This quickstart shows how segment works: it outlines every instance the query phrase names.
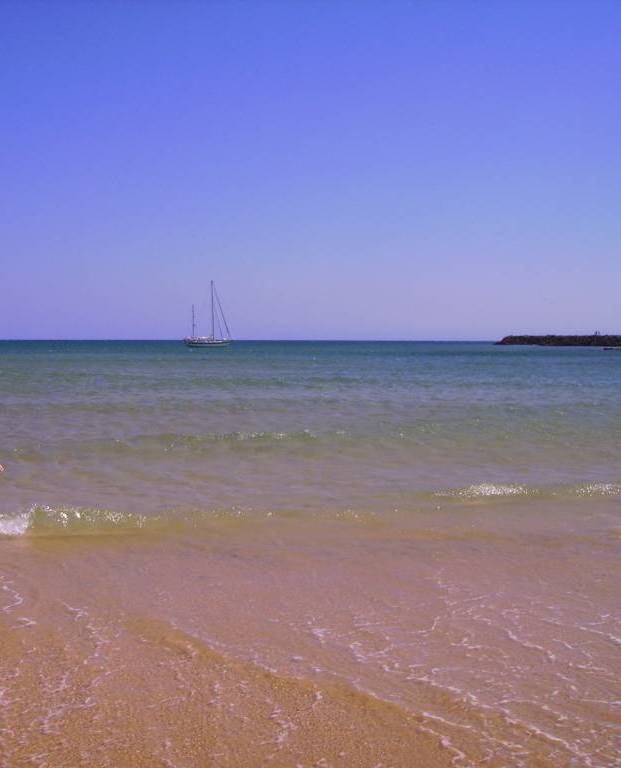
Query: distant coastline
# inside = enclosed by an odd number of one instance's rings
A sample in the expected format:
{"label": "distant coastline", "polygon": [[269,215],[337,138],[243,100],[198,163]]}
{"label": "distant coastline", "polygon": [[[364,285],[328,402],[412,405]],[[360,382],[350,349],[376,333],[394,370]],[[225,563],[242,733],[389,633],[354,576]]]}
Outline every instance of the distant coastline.
{"label": "distant coastline", "polygon": [[621,347],[621,335],[605,335],[596,333],[587,335],[509,335],[496,342],[497,345],[527,345],[550,346],[583,346],[606,347]]}

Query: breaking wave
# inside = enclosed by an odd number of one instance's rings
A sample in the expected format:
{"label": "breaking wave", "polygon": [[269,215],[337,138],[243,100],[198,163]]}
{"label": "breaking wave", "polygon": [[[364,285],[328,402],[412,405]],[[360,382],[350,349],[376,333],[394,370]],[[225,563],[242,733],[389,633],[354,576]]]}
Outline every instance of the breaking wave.
{"label": "breaking wave", "polygon": [[522,484],[508,484],[485,482],[454,489],[434,492],[435,498],[444,498],[458,500],[477,500],[482,501],[486,499],[533,498],[546,499],[563,498],[567,499],[621,497],[621,483],[615,482],[596,482],[573,485],[543,486],[530,486]]}
{"label": "breaking wave", "polygon": [[455,492],[457,496],[465,498],[497,497],[520,496],[529,495],[529,490],[526,486],[520,485],[507,485],[488,483],[475,484],[462,489],[459,489]]}
{"label": "breaking wave", "polygon": [[[0,537],[108,534],[139,532],[170,532],[194,529],[212,524],[241,520],[252,521],[263,521],[278,518],[304,517],[304,513],[290,509],[267,510],[247,507],[176,509],[170,509],[156,513],[143,514],[106,508],[35,504],[28,509],[15,514],[0,514]],[[349,519],[347,514],[340,510],[333,517],[341,519]],[[350,515],[351,519],[360,520],[363,516]]]}
{"label": "breaking wave", "polygon": [[355,503],[347,507],[337,505],[332,508],[308,506],[303,508],[265,508],[234,506],[223,508],[170,509],[162,512],[145,514],[103,508],[36,504],[12,514],[0,513],[0,537],[111,533],[147,531],[179,531],[228,520],[257,521],[276,518],[301,519],[318,518],[359,522],[370,520],[377,521],[394,513],[414,514],[419,510],[439,509],[438,502],[443,501],[452,505],[507,503],[535,500],[543,502],[566,501],[582,502],[621,498],[621,482],[593,482],[576,485],[552,486],[529,486],[518,484],[482,483],[450,490],[426,491],[413,494],[405,508],[401,505],[400,509],[359,507]]}
{"label": "breaking wave", "polygon": [[[52,507],[45,505],[33,505],[31,508],[16,515],[0,516],[0,536],[18,536],[28,534],[37,534],[67,532],[81,533],[117,530],[118,529],[142,529],[150,519],[145,516],[111,510],[65,506]],[[154,523],[157,518],[150,518]]]}

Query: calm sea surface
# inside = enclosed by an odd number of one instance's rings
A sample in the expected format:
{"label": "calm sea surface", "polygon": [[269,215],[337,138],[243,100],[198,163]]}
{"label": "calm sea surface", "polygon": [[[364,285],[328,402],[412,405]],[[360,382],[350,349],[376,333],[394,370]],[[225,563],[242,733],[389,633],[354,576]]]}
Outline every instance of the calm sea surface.
{"label": "calm sea surface", "polygon": [[621,478],[621,355],[596,349],[548,349],[496,346],[486,343],[378,343],[242,342],[223,350],[189,350],[175,342],[0,342],[0,462],[7,466],[0,508],[6,516],[34,505],[74,504],[150,514],[171,508],[229,509],[250,505],[264,510],[361,508],[382,514],[389,506],[415,504],[421,493],[453,491],[481,484],[515,485],[528,494],[566,486],[580,493],[592,483],[607,485],[612,494]]}
{"label": "calm sea surface", "polygon": [[220,350],[187,349],[179,342],[0,342],[0,553],[0,765],[7,766],[391,766],[614,766],[621,762],[621,565],[621,354],[596,349],[501,347],[488,343],[324,342],[239,342]]}

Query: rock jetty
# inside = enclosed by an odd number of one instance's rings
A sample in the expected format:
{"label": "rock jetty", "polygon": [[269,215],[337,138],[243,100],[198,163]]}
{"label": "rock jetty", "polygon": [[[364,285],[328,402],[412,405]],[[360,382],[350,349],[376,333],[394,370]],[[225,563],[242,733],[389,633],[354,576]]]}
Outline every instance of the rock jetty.
{"label": "rock jetty", "polygon": [[508,335],[495,344],[502,345],[528,345],[551,346],[585,346],[608,347],[621,347],[621,335],[607,335],[597,333],[589,335]]}

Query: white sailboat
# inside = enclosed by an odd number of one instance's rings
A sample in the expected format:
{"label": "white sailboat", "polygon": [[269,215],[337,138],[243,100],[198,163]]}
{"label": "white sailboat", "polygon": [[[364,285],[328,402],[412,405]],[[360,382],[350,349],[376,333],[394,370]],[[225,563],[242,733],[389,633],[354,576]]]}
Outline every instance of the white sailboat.
{"label": "white sailboat", "polygon": [[[208,336],[200,336],[196,335],[196,331],[195,308],[192,304],[192,334],[182,340],[187,347],[216,348],[228,346],[232,341],[230,332],[215,285],[213,280],[210,281],[211,295],[211,334]],[[219,336],[216,336],[216,325],[218,332]]]}

